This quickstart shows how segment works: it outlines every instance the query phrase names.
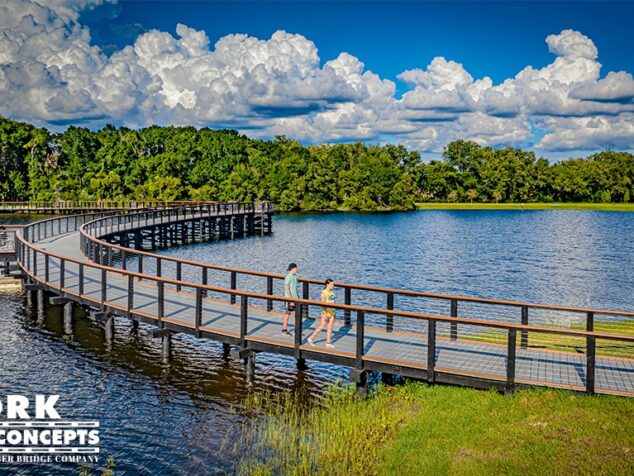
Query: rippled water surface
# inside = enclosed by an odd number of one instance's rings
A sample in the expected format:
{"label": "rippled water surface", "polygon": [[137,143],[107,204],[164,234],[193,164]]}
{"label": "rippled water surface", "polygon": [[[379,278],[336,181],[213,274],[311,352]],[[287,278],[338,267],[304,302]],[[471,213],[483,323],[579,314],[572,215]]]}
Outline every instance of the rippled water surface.
{"label": "rippled water surface", "polygon": [[[367,284],[449,293],[634,311],[634,214],[582,211],[423,211],[414,213],[275,216],[274,235],[164,250],[162,254],[236,267],[283,273],[289,261],[299,262],[301,275]],[[220,344],[175,335],[172,359],[164,361],[160,354],[160,342],[149,338],[143,325],[137,332],[123,320],[117,320],[116,337],[111,347],[103,342],[103,330],[77,310],[73,332],[64,331],[60,307],[47,307],[43,316],[27,306],[21,293],[0,292],[0,394],[61,394],[57,409],[67,419],[100,420],[102,457],[114,456],[118,469],[128,474],[208,474],[230,472],[239,456],[236,434],[251,418],[241,403],[250,390],[295,391],[312,400],[322,394],[327,385],[348,374],[345,368],[311,362],[306,371],[297,371],[294,359],[268,354],[258,355],[254,386],[246,384],[241,364],[223,359]],[[40,472],[77,474],[77,466],[13,466],[24,474]],[[422,310],[439,305],[397,300],[397,307]],[[238,286],[253,286],[264,292],[263,280],[241,281]],[[228,285],[228,276],[220,273],[210,280]],[[365,302],[380,304],[371,297],[358,297]],[[0,465],[0,474],[8,467]]]}

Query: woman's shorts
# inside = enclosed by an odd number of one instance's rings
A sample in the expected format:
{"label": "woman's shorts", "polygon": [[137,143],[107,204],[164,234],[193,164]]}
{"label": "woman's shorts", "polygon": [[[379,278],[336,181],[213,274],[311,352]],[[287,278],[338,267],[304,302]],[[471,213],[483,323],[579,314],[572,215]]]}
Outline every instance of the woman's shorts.
{"label": "woman's shorts", "polygon": [[322,308],[322,318],[330,319],[331,318],[335,317],[336,313],[336,310],[328,308]]}
{"label": "woman's shorts", "polygon": [[295,302],[286,302],[284,308],[287,311],[291,312],[295,310]]}

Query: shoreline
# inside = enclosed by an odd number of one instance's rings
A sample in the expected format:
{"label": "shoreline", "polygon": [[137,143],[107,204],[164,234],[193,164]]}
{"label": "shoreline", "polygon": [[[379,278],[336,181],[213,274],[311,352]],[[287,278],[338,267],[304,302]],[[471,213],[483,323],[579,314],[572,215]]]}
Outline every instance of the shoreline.
{"label": "shoreline", "polygon": [[414,208],[408,209],[404,209],[384,207],[371,210],[343,208],[331,209],[282,211],[278,209],[277,213],[285,215],[319,214],[354,213],[375,214],[418,211],[425,210],[482,210],[486,211],[491,210],[572,210],[634,212],[634,203],[604,203],[582,202],[561,202],[545,203],[541,202],[529,203],[484,203],[476,202],[472,203],[464,202],[449,203],[445,202],[417,202]]}
{"label": "shoreline", "polygon": [[546,466],[555,474],[603,472],[618,475],[632,474],[634,458],[632,433],[626,423],[634,408],[634,399],[606,395],[589,396],[568,391],[535,387],[518,389],[512,394],[407,381],[393,386],[380,384],[365,398],[358,395],[352,386],[332,386],[320,405],[304,408],[288,395],[266,395],[248,399],[246,406],[258,413],[257,424],[242,433],[241,440],[249,450],[242,455],[237,473],[246,476],[281,474],[315,474],[386,475],[418,474],[423,475],[450,474],[541,474]]}
{"label": "shoreline", "polygon": [[623,211],[634,212],[634,203],[598,203],[578,202],[530,203],[457,203],[432,202],[425,202],[421,203],[416,203],[416,210],[517,210],[579,210],[602,211]]}

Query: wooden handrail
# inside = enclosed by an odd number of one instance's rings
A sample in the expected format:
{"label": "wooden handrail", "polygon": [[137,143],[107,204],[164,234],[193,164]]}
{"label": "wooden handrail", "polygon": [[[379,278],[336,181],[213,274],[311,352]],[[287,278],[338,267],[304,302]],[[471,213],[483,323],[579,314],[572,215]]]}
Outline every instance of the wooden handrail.
{"label": "wooden handrail", "polygon": [[[634,342],[634,336],[582,330],[554,328],[498,322],[464,317],[459,318],[414,312],[332,303],[327,306],[337,309],[384,315],[390,315],[431,321],[472,325],[510,330],[515,330],[582,337]],[[18,233],[17,237],[20,244],[37,253],[64,261],[120,275],[152,281],[165,284],[203,290],[256,299],[284,302],[294,302],[300,305],[323,307],[323,302],[307,299],[297,299],[274,295],[251,292],[189,282],[143,274],[132,271],[109,267],[95,263],[67,257],[52,252],[46,251],[25,240],[22,233]],[[33,226],[46,221],[66,219],[71,217],[65,217],[45,220],[28,225]],[[34,279],[41,280],[27,269]],[[18,251],[18,260],[22,254]]]}
{"label": "wooden handrail", "polygon": [[[337,286],[350,289],[404,296],[432,298],[453,301],[451,300],[484,304],[546,310],[589,314],[634,317],[634,312],[599,309],[535,303],[457,295],[450,295],[426,292],[347,283],[337,281]],[[85,223],[80,228],[80,234],[87,239],[103,246],[124,251],[133,255],[141,255],[176,263],[226,272],[283,280],[285,276],[280,274],[208,264],[179,258],[160,255],[151,252],[133,249],[110,243],[89,234],[86,230],[89,226],[94,226],[100,219]],[[324,280],[312,278],[298,278],[299,282],[314,284],[323,284]],[[128,215],[135,215],[134,212]]]}
{"label": "wooden handrail", "polygon": [[[172,201],[150,200],[105,200],[95,201],[91,200],[83,201],[72,200],[66,201],[63,200],[59,201],[0,201],[0,206],[13,205],[31,207],[43,204],[46,205],[57,205],[61,206],[76,205],[114,204],[132,204],[136,205],[141,204],[156,204],[173,206],[176,205],[188,205],[209,204],[218,203],[220,202],[208,201]],[[224,203],[232,203],[230,202],[221,202]]]}

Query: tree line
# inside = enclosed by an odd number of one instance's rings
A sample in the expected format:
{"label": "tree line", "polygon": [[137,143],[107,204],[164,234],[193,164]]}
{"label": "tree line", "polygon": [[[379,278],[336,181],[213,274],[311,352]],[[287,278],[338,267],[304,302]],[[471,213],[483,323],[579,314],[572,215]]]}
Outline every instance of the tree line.
{"label": "tree line", "polygon": [[473,142],[460,140],[446,145],[441,160],[423,161],[419,153],[396,145],[369,146],[361,143],[306,146],[284,137],[267,140],[253,139],[232,130],[212,130],[207,128],[154,126],[136,130],[108,125],[97,131],[72,126],[62,133],[52,133],[46,129],[0,117],[0,201],[42,200],[100,200],[117,199],[274,201],[280,210],[352,209],[356,210],[411,209],[421,201],[456,202],[630,202],[634,193],[634,155],[624,152],[604,151],[585,158],[574,158],[551,164],[533,153],[510,147],[499,149],[481,146]]}

